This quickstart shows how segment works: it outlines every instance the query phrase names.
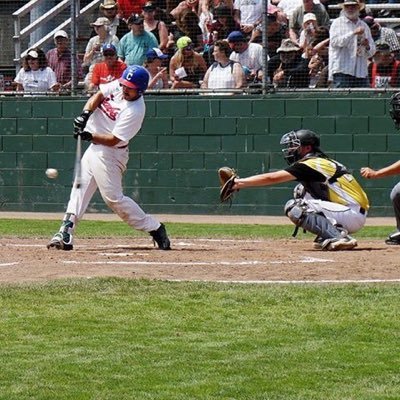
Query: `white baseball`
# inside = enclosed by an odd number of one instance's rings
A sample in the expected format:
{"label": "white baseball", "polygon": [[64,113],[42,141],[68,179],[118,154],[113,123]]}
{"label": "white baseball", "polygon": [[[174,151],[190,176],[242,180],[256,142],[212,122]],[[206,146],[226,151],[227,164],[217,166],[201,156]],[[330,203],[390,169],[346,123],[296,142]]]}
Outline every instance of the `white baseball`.
{"label": "white baseball", "polygon": [[53,179],[57,178],[58,174],[58,170],[53,168],[48,168],[45,172],[47,177],[51,179]]}

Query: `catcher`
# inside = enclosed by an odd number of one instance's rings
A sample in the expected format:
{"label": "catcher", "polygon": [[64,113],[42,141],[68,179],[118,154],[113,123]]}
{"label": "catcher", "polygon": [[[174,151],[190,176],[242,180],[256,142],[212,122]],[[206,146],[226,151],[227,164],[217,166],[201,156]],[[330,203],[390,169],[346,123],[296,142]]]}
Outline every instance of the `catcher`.
{"label": "catcher", "polygon": [[[392,202],[396,220],[397,230],[388,237],[385,241],[386,244],[391,245],[400,245],[400,181],[393,188],[390,194],[390,198]],[[361,175],[365,178],[370,179],[383,178],[389,176],[400,174],[400,161],[397,161],[392,164],[383,168],[376,170],[369,167],[364,167],[360,169]],[[400,92],[393,94],[390,100],[390,114],[395,124],[396,129],[400,129]]]}
{"label": "catcher", "polygon": [[296,225],[296,229],[301,228],[316,235],[313,248],[331,251],[352,249],[357,246],[357,241],[348,234],[359,231],[364,225],[369,207],[368,197],[356,180],[343,165],[328,157],[320,148],[320,139],[312,130],[300,129],[283,135],[280,142],[283,148],[282,152],[289,165],[286,169],[252,176],[245,178],[233,177],[227,181],[228,189],[224,186],[221,190],[221,201],[232,196],[233,191],[250,187],[273,185],[294,180],[299,182],[294,191],[294,198],[288,201],[284,208],[284,212],[292,222]]}

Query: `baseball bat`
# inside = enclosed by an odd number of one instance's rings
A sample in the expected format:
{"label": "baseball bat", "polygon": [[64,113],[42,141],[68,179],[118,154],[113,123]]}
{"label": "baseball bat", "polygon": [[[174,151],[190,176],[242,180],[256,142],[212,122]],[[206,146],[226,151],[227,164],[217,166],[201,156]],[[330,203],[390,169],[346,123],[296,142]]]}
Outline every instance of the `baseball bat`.
{"label": "baseball bat", "polygon": [[78,135],[77,140],[76,153],[74,171],[74,184],[75,188],[79,189],[81,185],[81,147],[82,149],[81,137],[82,136]]}

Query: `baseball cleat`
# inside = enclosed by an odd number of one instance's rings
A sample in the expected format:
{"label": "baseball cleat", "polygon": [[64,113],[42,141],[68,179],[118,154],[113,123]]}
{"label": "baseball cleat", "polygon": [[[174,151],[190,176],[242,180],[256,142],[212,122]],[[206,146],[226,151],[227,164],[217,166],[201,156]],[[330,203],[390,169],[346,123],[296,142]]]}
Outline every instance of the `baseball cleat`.
{"label": "baseball cleat", "polygon": [[149,232],[153,239],[153,243],[157,243],[159,249],[162,250],[171,250],[170,243],[164,224],[161,223],[160,227],[156,230]]}
{"label": "baseball cleat", "polygon": [[330,239],[326,239],[323,244],[322,246],[322,250],[331,251],[349,250],[355,248],[357,245],[357,241],[353,238],[349,236],[346,237]]}
{"label": "baseball cleat", "polygon": [[73,236],[67,233],[57,232],[53,237],[49,243],[47,244],[47,248],[49,249],[53,248],[58,250],[62,250],[66,251],[73,250],[72,237]]}
{"label": "baseball cleat", "polygon": [[385,241],[386,244],[389,245],[400,245],[400,231],[399,231],[389,235],[389,236]]}

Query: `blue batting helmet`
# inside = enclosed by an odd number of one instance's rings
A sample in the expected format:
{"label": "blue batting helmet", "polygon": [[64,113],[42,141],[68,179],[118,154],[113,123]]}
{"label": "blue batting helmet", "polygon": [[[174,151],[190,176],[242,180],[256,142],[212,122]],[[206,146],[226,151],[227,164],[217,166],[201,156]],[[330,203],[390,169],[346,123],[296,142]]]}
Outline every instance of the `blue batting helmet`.
{"label": "blue batting helmet", "polygon": [[119,81],[123,85],[137,90],[141,94],[147,89],[149,81],[150,75],[144,67],[136,65],[131,65],[126,68],[123,73]]}

